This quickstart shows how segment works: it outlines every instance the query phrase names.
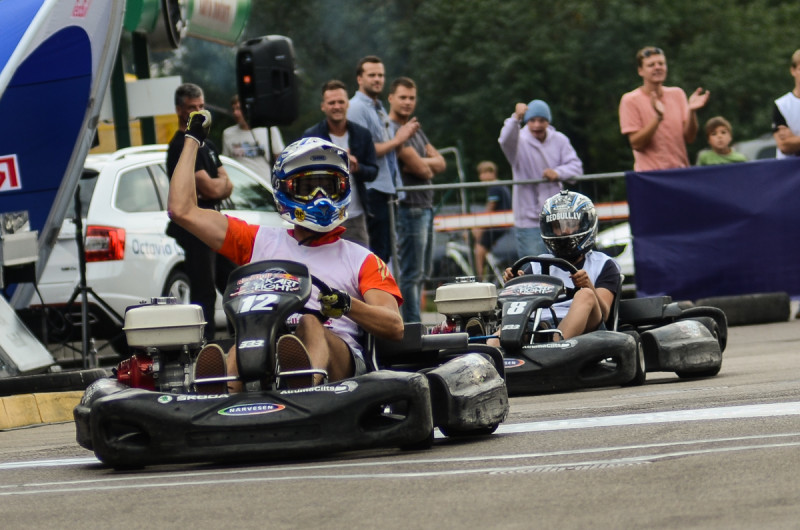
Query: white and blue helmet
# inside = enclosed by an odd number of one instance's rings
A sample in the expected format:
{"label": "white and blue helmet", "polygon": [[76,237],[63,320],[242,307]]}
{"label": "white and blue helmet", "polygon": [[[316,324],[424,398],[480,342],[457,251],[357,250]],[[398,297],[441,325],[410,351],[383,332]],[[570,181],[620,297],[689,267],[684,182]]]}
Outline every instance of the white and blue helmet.
{"label": "white and blue helmet", "polygon": [[318,232],[329,232],[347,219],[347,208],[351,198],[349,178],[349,158],[347,152],[332,143],[317,137],[308,137],[294,142],[285,148],[275,163],[272,173],[272,182],[277,209],[282,218],[293,224]]}
{"label": "white and blue helmet", "polygon": [[540,217],[540,226],[542,239],[547,247],[554,256],[571,261],[588,252],[594,247],[598,226],[598,219],[595,207],[591,200],[586,196],[572,191],[562,190],[561,192],[547,199],[543,207]]}

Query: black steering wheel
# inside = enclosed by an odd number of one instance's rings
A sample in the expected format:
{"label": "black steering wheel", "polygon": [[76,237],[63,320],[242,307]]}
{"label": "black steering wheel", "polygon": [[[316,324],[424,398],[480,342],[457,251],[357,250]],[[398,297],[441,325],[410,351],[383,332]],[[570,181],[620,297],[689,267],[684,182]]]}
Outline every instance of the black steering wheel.
{"label": "black steering wheel", "polygon": [[571,263],[561,258],[544,256],[525,256],[514,263],[511,268],[513,278],[518,277],[518,273],[525,264],[534,262],[540,264],[542,268],[542,273],[548,275],[550,274],[550,266],[554,266],[562,270],[571,274],[577,273],[578,269]]}
{"label": "black steering wheel", "polygon": [[[312,284],[316,286],[319,290],[322,295],[330,295],[334,290],[323,281],[317,277],[313,275],[309,274]],[[322,314],[320,310],[318,310],[303,308],[303,313],[311,314],[317,317],[318,320],[322,323],[326,322],[329,318]]]}

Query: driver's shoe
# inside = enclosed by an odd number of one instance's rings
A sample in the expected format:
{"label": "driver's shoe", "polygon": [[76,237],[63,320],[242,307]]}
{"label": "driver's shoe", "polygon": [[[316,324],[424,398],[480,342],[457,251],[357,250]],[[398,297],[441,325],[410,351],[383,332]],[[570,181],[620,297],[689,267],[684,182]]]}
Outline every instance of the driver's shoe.
{"label": "driver's shoe", "polygon": [[294,335],[288,334],[280,337],[276,348],[279,366],[279,375],[281,379],[281,386],[286,388],[293,389],[311,387],[316,383],[315,378],[316,374],[311,373],[294,375],[290,374],[282,375],[286,372],[290,372],[308,370],[312,370],[312,367],[309,356],[308,351],[302,341]]}
{"label": "driver's shoe", "polygon": [[[227,376],[227,368],[225,355],[221,347],[216,344],[207,344],[198,354],[194,366],[194,380],[209,378],[219,378]],[[224,381],[221,382],[203,383],[195,383],[196,390],[198,394],[224,394],[228,393],[227,383]]]}

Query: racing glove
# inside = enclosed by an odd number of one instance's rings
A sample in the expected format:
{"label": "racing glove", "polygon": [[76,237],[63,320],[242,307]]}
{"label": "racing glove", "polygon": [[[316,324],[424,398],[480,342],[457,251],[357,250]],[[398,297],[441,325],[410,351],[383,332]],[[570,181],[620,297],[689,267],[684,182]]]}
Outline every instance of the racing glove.
{"label": "racing glove", "polygon": [[326,317],[331,318],[339,318],[348,313],[351,308],[351,298],[348,293],[334,289],[330,294],[326,295],[320,294],[318,298],[321,304],[320,312]]}
{"label": "racing glove", "polygon": [[204,109],[204,110],[192,112],[189,116],[187,127],[186,137],[194,140],[202,147],[209,131],[212,119],[209,111]]}

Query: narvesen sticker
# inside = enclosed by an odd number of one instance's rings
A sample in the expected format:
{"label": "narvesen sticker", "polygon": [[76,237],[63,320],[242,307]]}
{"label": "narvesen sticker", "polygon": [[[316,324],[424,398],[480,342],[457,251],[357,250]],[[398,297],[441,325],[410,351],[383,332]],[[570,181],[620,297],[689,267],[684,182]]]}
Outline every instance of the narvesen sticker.
{"label": "narvesen sticker", "polygon": [[286,408],[284,405],[272,403],[254,403],[250,404],[244,404],[232,406],[219,410],[217,414],[229,416],[244,416],[266,414],[280,411]]}

